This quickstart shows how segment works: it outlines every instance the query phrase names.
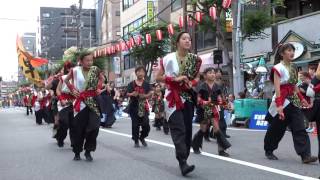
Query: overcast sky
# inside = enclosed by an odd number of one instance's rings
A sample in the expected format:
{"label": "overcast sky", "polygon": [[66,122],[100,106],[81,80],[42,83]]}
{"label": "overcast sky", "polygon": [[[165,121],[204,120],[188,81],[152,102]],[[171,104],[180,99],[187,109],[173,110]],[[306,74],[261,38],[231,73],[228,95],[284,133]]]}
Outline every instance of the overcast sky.
{"label": "overcast sky", "polygon": [[[17,34],[22,34],[25,32],[36,32],[37,23],[36,20],[39,15],[40,7],[70,7],[70,5],[78,3],[78,0],[8,0],[4,1],[1,1],[0,12],[0,50],[1,54],[0,63],[0,76],[2,76],[4,80],[17,79],[18,62],[16,50],[16,46],[15,42]],[[95,8],[95,0],[83,0],[84,6],[83,8]]]}

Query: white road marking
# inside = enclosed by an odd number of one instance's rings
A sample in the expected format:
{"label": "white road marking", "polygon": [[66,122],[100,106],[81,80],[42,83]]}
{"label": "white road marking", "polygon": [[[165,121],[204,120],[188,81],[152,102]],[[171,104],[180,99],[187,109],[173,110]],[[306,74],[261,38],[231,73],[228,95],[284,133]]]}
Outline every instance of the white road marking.
{"label": "white road marking", "polygon": [[[201,151],[201,155],[217,159],[233,163],[249,167],[265,171],[281,175],[286,176],[293,178],[307,180],[316,180],[316,178],[301,175],[278,169],[265,166],[249,162],[241,160],[239,160],[227,157],[224,157],[217,155]],[[101,129],[99,130],[107,133],[121,136],[129,138],[131,138],[131,135],[114,131],[103,129]],[[146,139],[146,141],[152,143],[167,147],[174,148],[174,145],[172,144],[167,143],[159,141],[148,139]]]}
{"label": "white road marking", "polygon": [[[251,132],[249,131],[254,132],[265,132],[266,130],[251,129],[245,128],[238,128],[228,127],[227,130],[243,131],[247,131]],[[196,123],[193,123],[193,126],[196,127],[200,127],[200,125]]]}

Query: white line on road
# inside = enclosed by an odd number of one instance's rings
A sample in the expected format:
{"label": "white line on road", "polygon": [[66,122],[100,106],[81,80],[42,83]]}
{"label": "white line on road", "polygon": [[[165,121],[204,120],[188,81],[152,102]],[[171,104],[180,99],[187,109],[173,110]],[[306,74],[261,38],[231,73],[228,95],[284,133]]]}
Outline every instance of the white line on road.
{"label": "white line on road", "polygon": [[[236,128],[228,127],[227,129],[229,130],[242,131],[257,132],[265,132],[266,130],[253,129],[241,128]],[[200,125],[196,123],[193,123],[193,126],[198,127],[200,127]]]}
{"label": "white line on road", "polygon": [[[316,180],[316,178],[301,175],[278,169],[273,168],[257,164],[241,160],[234,159],[232,158],[224,157],[217,155],[201,151],[201,155],[217,159],[233,163],[246,166],[249,167],[265,171],[290,177],[298,179],[309,180]],[[172,144],[167,143],[149,139],[146,139],[146,141],[152,143],[167,147],[174,148],[174,145]],[[121,136],[131,138],[131,135],[114,131],[103,129],[99,129],[102,131],[107,133]]]}

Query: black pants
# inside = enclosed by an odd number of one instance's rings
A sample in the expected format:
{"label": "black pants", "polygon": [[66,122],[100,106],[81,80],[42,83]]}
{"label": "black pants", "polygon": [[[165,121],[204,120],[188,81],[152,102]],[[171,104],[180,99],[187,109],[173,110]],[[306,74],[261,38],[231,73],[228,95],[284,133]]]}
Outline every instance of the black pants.
{"label": "black pants", "polygon": [[318,143],[318,157],[320,157],[320,132],[319,134],[320,130],[320,98],[318,97],[314,100],[314,104],[310,113],[309,112],[309,116],[307,116],[309,120],[313,122],[315,121],[316,123]]}
{"label": "black pants", "polygon": [[287,126],[291,127],[294,146],[295,150],[298,155],[303,156],[307,156],[311,155],[310,140],[308,135],[305,129],[304,120],[304,116],[301,110],[290,103],[284,110],[285,120],[280,120],[278,115],[273,117],[268,113],[265,119],[269,122],[269,126],[265,136],[264,143],[264,149],[267,153],[267,151],[272,152],[278,148],[278,145],[285,133]]}
{"label": "black pants", "polygon": [[41,110],[35,111],[36,121],[36,122],[38,125],[42,124],[42,119],[45,118],[45,113],[43,109],[39,109]]}
{"label": "black pants", "polygon": [[52,111],[51,108],[47,107],[43,109],[45,114],[44,117],[45,122],[49,124],[54,122],[54,116]]}
{"label": "black pants", "polygon": [[225,120],[224,117],[224,110],[222,107],[220,113],[219,111],[220,116],[219,123],[219,128],[222,134],[225,136],[227,135],[226,133],[227,129],[227,125]]}
{"label": "black pants", "polygon": [[[140,117],[139,118],[138,113],[131,112],[130,115],[132,122],[132,138],[136,143],[139,139],[143,139],[147,137],[148,136],[150,131],[150,127],[148,115],[143,116],[145,117]],[[140,126],[141,128],[141,132],[139,132],[140,130]]]}
{"label": "black pants", "polygon": [[29,111],[32,115],[33,114],[32,107],[30,106],[26,106],[26,114],[29,115]]}
{"label": "black pants", "polygon": [[69,134],[71,145],[72,147],[74,143],[74,126],[73,128],[74,123],[73,121],[74,117],[73,110],[73,106],[71,105],[67,107],[66,107],[59,112],[59,125],[57,131],[56,138],[58,142],[63,142],[65,139],[67,135],[68,130],[69,128]]}
{"label": "black pants", "polygon": [[194,114],[194,107],[193,103],[186,101],[184,104],[184,109],[175,111],[169,118],[169,121],[168,121],[172,139],[175,147],[177,160],[180,162],[186,161],[190,153],[190,150],[192,138],[192,121]]}
{"label": "black pants", "polygon": [[165,134],[168,134],[169,132],[169,127],[168,120],[166,118],[162,118],[163,130]]}
{"label": "black pants", "polygon": [[74,118],[74,136],[73,140],[74,140],[73,148],[73,152],[75,153],[79,153],[83,151],[83,147],[86,151],[95,151],[97,143],[97,138],[99,131],[100,117],[93,112],[93,111],[88,108],[90,107],[86,107],[78,113]]}

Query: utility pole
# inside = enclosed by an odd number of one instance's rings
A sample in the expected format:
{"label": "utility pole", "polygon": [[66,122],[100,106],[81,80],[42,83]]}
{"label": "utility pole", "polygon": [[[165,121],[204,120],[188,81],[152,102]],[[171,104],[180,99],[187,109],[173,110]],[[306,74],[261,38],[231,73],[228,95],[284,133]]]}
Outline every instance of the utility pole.
{"label": "utility pole", "polygon": [[183,14],[184,29],[187,33],[188,29],[188,27],[187,18],[188,20],[187,15],[187,3],[188,5],[187,0],[182,0]]}
{"label": "utility pole", "polygon": [[[78,49],[81,49],[82,47],[81,27],[82,26],[81,21],[81,13],[83,0],[79,0],[79,8],[76,7],[76,5],[73,5],[69,8],[71,8],[71,12],[74,17],[73,16],[72,22],[71,22],[73,26],[72,28],[67,28],[67,26],[64,30],[65,33],[71,32],[75,32],[76,34],[76,44]],[[74,18],[75,20],[77,22],[74,22]]]}
{"label": "utility pole", "polygon": [[[197,52],[197,37],[198,39],[197,35],[198,36],[196,32],[196,26],[193,26],[192,31],[192,41],[193,39],[192,43],[194,52],[194,54],[197,54],[198,50]],[[197,10],[196,4],[193,4],[193,12],[194,14],[192,15],[195,15],[195,13]]]}
{"label": "utility pole", "polygon": [[77,48],[81,48],[80,49],[82,48],[82,44],[81,29],[81,25],[82,27],[81,20],[81,13],[83,0],[79,0],[79,8],[76,15],[77,27]]}
{"label": "utility pole", "polygon": [[233,78],[233,91],[234,95],[236,95],[242,90],[244,86],[243,83],[243,79],[241,74],[240,65],[242,50],[242,41],[241,22],[241,18],[242,0],[237,0],[239,1],[233,1],[232,8],[232,12],[234,13],[233,18],[233,28],[232,35],[233,57],[232,68],[233,74],[232,72]]}

